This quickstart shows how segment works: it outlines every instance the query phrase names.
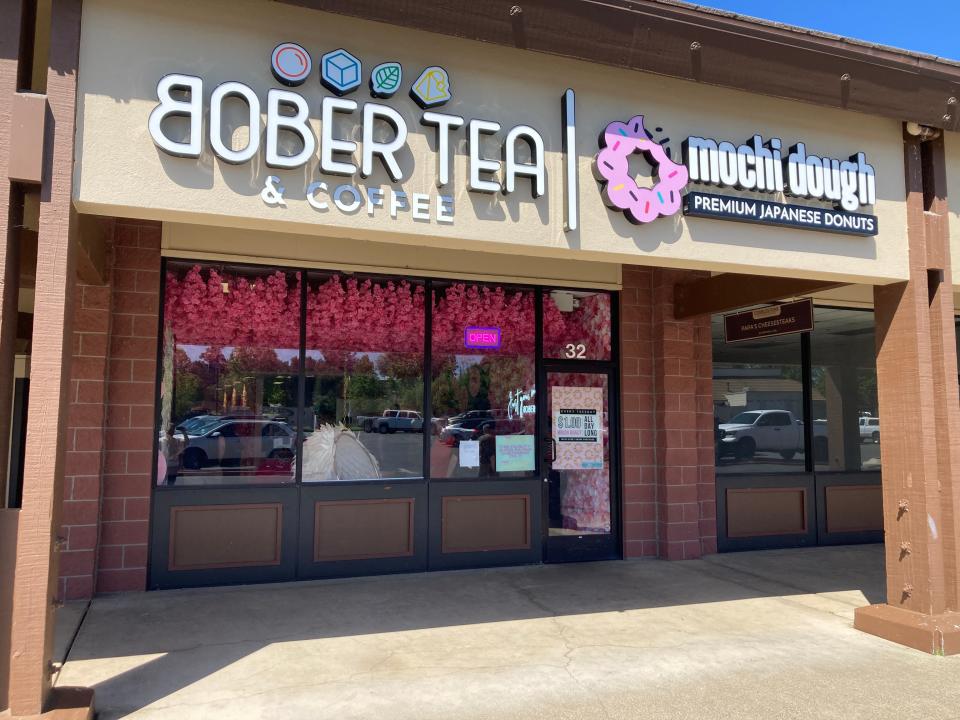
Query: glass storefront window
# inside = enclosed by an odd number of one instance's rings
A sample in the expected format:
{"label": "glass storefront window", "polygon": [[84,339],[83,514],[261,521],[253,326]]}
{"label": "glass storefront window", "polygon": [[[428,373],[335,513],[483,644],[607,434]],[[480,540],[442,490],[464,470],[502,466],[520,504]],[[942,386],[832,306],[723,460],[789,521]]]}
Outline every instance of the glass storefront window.
{"label": "glass storefront window", "polygon": [[543,352],[545,358],[609,360],[611,356],[611,296],[608,292],[565,290],[552,290],[543,292]]}
{"label": "glass storefront window", "polygon": [[483,478],[524,476],[535,471],[536,391],[534,290],[478,283],[453,283],[433,286],[431,395],[432,403],[430,462],[432,478]]}
{"label": "glass storefront window", "polygon": [[412,478],[423,477],[423,358],[425,309],[423,284],[415,282],[336,274],[309,274],[307,288],[303,482]]}
{"label": "glass storefront window", "polygon": [[[426,476],[425,452],[431,476],[438,479],[530,477],[537,468],[536,302],[543,302],[544,358],[611,359],[611,293],[600,291],[537,290],[489,283],[433,282],[430,307],[424,281],[319,271],[301,272],[263,268],[170,262],[166,269],[160,382],[158,484],[182,486],[419,479]],[[431,368],[425,368],[426,327],[430,327]],[[432,412],[426,417],[425,378],[429,378]],[[577,521],[577,527],[604,525]]]}
{"label": "glass storefront window", "polygon": [[162,346],[159,432],[158,485],[212,485],[293,482],[296,435],[293,420],[296,414],[299,344],[300,274],[268,269],[257,270],[172,263],[167,268]]}
{"label": "glass storefront window", "polygon": [[[717,472],[722,474],[753,473],[802,472],[805,468],[805,437],[803,419],[803,376],[800,335],[789,335],[733,344],[725,343],[722,315],[713,318],[713,393]],[[814,392],[814,401],[823,397]]]}
{"label": "glass storefront window", "polygon": [[814,466],[817,471],[855,471],[880,469],[881,420],[878,413],[874,319],[873,313],[868,311],[817,307],[815,311],[815,328],[811,336],[811,375],[813,392]]}

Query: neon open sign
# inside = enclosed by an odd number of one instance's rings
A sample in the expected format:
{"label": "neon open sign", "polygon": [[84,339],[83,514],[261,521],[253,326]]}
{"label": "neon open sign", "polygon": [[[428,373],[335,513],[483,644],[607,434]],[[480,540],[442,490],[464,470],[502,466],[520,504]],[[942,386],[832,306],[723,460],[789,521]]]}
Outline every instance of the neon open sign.
{"label": "neon open sign", "polygon": [[467,327],[464,331],[464,344],[466,348],[483,349],[498,349],[501,344],[501,329],[498,327]]}

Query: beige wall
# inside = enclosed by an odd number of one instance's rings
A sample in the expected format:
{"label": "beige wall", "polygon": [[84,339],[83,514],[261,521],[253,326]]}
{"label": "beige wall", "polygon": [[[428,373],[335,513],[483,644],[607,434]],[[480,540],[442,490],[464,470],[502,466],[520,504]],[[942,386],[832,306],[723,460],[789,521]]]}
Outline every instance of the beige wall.
{"label": "beige wall", "polygon": [[945,132],[944,141],[947,176],[948,216],[953,283],[955,287],[955,292],[960,289],[960,133],[952,132]]}
{"label": "beige wall", "polygon": [[505,256],[501,254],[457,249],[435,248],[428,253],[412,245],[361,240],[344,241],[334,238],[278,233],[265,234],[254,230],[234,229],[164,222],[162,241],[163,255],[170,257],[262,263],[267,238],[269,256],[274,263],[298,267],[332,268],[358,272],[396,274],[400,268],[411,276],[432,277],[451,277],[472,280],[511,281],[526,283],[540,283],[565,287],[581,287],[621,289],[621,265],[599,262],[585,263],[570,259],[521,256]]}
{"label": "beige wall", "polygon": [[[75,200],[82,211],[260,231],[259,255],[271,257],[274,244],[265,231],[468,250],[619,263],[634,263],[882,283],[907,276],[901,130],[894,121],[839,111],[361,21],[258,0],[153,3],[145,0],[87,0],[84,4]],[[498,121],[506,128],[524,122],[542,132],[547,149],[547,194],[533,203],[525,180],[509,199],[466,192],[465,132],[456,133],[457,154],[452,174],[457,217],[451,226],[414,221],[408,212],[393,220],[382,210],[375,216],[314,211],[303,199],[305,184],[319,177],[312,170],[280,173],[290,202],[285,210],[265,206],[258,195],[268,172],[260,157],[236,167],[214,160],[207,147],[199,160],[174,158],[157,151],[147,130],[148,115],[156,104],[156,83],[165,73],[180,72],[202,76],[206,98],[218,83],[233,79],[254,87],[264,102],[267,88],[276,86],[269,69],[269,53],[279,41],[300,41],[314,55],[314,74],[298,91],[306,97],[315,117],[325,91],[317,80],[320,54],[343,45],[363,60],[365,72],[381,61],[402,61],[406,89],[423,66],[441,64],[450,72],[454,99],[440,111]],[[608,122],[644,112],[649,127],[662,126],[676,154],[687,134],[742,141],[755,132],[781,138],[786,146],[804,140],[810,152],[838,158],[863,150],[878,174],[879,237],[865,238],[701,219],[666,218],[638,227],[603,206],[591,170],[598,135]],[[577,91],[581,231],[563,232],[560,96],[569,85]],[[403,91],[387,102],[405,116],[410,130],[410,154],[400,161],[413,172],[401,186],[407,192],[436,192],[433,132],[419,132],[419,110]],[[382,171],[358,185],[389,185]],[[371,100],[365,84],[352,97],[361,103]],[[501,255],[498,272],[510,274],[511,260]],[[324,263],[321,242],[308,252]]]}

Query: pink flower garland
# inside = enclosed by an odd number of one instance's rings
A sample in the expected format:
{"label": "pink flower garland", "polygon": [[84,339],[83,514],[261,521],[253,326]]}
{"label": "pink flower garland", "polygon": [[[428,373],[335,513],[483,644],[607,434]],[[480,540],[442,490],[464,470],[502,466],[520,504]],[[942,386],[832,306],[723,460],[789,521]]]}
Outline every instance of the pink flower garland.
{"label": "pink flower garland", "polygon": [[405,280],[397,281],[375,282],[370,279],[361,280],[351,277],[344,280],[341,275],[334,275],[319,285],[307,285],[307,348],[324,351],[341,350],[356,352],[422,352],[424,331],[424,287]]}
{"label": "pink flower garland", "polygon": [[251,281],[242,276],[222,275],[215,269],[206,270],[206,280],[199,265],[194,265],[180,280],[174,272],[168,272],[166,279],[165,318],[178,344],[225,346],[253,346],[277,348],[297,348],[299,344],[300,274],[288,275],[280,271]]}
{"label": "pink flower garland", "polygon": [[[180,276],[168,271],[166,281],[165,317],[179,345],[209,345],[203,359],[212,364],[223,364],[221,347],[240,346],[295,349],[299,346],[300,273],[275,272],[253,279],[195,265]],[[372,352],[421,353],[423,348],[425,295],[424,286],[404,280],[377,281],[334,274],[307,287],[307,348],[333,355],[337,352]],[[535,350],[534,291],[478,284],[455,283],[434,292],[432,327],[433,352],[437,355],[453,354],[531,355]],[[585,344],[587,358],[608,358],[610,354],[610,296],[599,294],[584,296],[574,312],[560,312],[549,293],[545,293],[543,307],[544,344],[546,357],[561,357],[566,344]],[[463,331],[468,326],[499,327],[502,338],[500,350],[477,350],[464,348]]]}
{"label": "pink flower garland", "polygon": [[[443,354],[495,354],[516,355],[533,354],[535,347],[534,306],[533,291],[507,291],[500,287],[473,284],[455,283],[443,290],[435,292],[432,330],[433,352]],[[501,331],[501,346],[499,350],[469,350],[464,347],[464,329],[471,326],[498,327]]]}

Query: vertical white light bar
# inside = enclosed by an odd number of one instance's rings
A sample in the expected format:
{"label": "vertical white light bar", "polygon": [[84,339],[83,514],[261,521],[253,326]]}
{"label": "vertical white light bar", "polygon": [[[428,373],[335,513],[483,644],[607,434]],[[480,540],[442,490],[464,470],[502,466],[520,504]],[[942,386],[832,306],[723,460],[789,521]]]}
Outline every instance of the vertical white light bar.
{"label": "vertical white light bar", "polygon": [[575,94],[572,89],[567,89],[562,98],[563,148],[565,171],[565,194],[564,198],[565,216],[565,230],[569,232],[578,229],[579,202],[578,175],[578,163],[576,139]]}

